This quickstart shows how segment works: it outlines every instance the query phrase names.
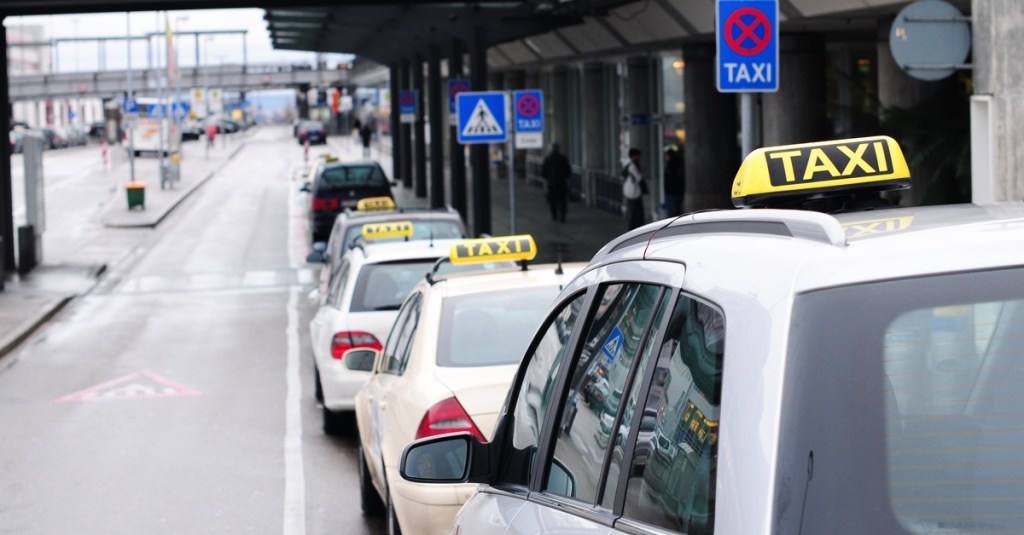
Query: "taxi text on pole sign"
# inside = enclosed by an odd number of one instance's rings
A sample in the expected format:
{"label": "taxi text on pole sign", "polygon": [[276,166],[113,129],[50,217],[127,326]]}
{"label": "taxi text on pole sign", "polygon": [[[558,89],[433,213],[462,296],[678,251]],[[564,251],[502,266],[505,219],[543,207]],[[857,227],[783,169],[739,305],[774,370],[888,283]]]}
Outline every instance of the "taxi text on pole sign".
{"label": "taxi text on pole sign", "polygon": [[541,90],[522,90],[513,92],[513,103],[515,134],[515,149],[535,149],[543,147],[544,112],[543,107],[543,95]]}
{"label": "taxi text on pole sign", "polygon": [[716,4],[716,36],[717,54],[716,77],[717,87],[720,92],[772,92],[778,90],[779,47],[778,42],[778,0],[718,0]]}
{"label": "taxi text on pole sign", "polygon": [[475,144],[500,143],[508,141],[507,115],[508,99],[506,92],[465,92],[457,95],[456,102],[458,121],[456,129],[459,144]]}
{"label": "taxi text on pole sign", "polygon": [[417,109],[417,92],[414,90],[402,90],[399,94],[399,105],[400,123],[414,123],[416,119]]}

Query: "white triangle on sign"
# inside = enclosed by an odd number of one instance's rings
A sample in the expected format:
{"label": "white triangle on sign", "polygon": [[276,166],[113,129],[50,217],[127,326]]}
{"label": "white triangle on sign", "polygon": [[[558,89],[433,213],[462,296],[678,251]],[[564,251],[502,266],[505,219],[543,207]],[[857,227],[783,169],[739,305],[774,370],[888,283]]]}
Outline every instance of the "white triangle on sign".
{"label": "white triangle on sign", "polygon": [[500,136],[504,134],[504,127],[497,122],[493,114],[482,98],[477,101],[471,116],[462,131],[462,137],[474,137],[495,135]]}
{"label": "white triangle on sign", "polygon": [[617,354],[619,350],[620,345],[622,341],[622,337],[617,336],[610,339],[604,346],[604,350],[610,357],[614,358]]}

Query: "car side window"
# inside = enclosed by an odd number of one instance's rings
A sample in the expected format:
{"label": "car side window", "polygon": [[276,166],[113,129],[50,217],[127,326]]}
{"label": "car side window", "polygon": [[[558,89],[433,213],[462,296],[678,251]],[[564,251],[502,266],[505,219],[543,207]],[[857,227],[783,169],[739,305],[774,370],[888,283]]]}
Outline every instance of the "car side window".
{"label": "car side window", "polygon": [[409,320],[413,306],[413,299],[406,299],[401,308],[391,329],[383,347],[381,363],[378,366],[378,372],[385,372],[388,364],[391,360],[396,359],[397,348],[405,325]]}
{"label": "car side window", "polygon": [[349,271],[350,271],[348,262],[343,262],[338,268],[335,274],[331,277],[326,304],[336,308],[340,308],[342,299],[347,282]]}
{"label": "car side window", "polygon": [[384,372],[396,375],[400,375],[404,373],[420,316],[422,301],[422,294],[417,293],[411,296],[407,304],[408,308],[408,314],[405,322],[401,325],[401,329],[398,333],[398,338],[397,343],[392,354],[387,356]]}
{"label": "car side window", "polygon": [[548,319],[537,340],[533,352],[525,357],[526,366],[513,402],[508,411],[509,431],[503,448],[504,454],[497,483],[529,486],[532,476],[532,465],[539,443],[545,415],[554,397],[554,384],[564,355],[567,349],[573,329],[582,311],[586,294],[581,292],[570,299]]}
{"label": "car side window", "polygon": [[682,295],[674,309],[660,350],[642,414],[653,419],[645,431],[643,425],[633,452],[625,496],[623,515],[627,518],[668,529],[694,534],[713,534],[719,420],[725,332],[723,313],[707,303]]}
{"label": "car side window", "polygon": [[643,336],[657,308],[662,287],[648,284],[624,283],[603,286],[597,311],[589,325],[567,389],[556,429],[554,452],[549,478],[544,488],[546,492],[579,500],[588,504],[596,503],[610,437],[615,434],[620,409],[628,395],[629,380],[634,361],[640,355]]}

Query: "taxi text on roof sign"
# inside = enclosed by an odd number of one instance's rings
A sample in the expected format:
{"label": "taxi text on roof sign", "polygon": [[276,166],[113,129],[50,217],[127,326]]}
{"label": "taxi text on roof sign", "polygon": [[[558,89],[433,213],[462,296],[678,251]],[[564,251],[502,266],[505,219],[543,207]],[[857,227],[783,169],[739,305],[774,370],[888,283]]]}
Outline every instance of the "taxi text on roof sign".
{"label": "taxi text on roof sign", "polygon": [[536,244],[531,235],[514,235],[509,236],[463,240],[453,245],[450,251],[449,259],[454,264],[463,264],[477,262],[502,261],[509,260],[532,260],[536,255]]}
{"label": "taxi text on roof sign", "polygon": [[395,221],[393,222],[371,223],[363,225],[361,229],[361,235],[368,240],[389,238],[406,237],[412,236],[414,230],[413,221]]}
{"label": "taxi text on roof sign", "polygon": [[388,197],[370,197],[359,200],[357,204],[357,210],[362,211],[376,211],[391,210],[395,208],[395,204],[392,198]]}
{"label": "taxi text on roof sign", "polygon": [[752,206],[775,198],[812,198],[845,191],[904,189],[910,186],[910,173],[901,149],[894,139],[885,136],[762,148],[754,151],[744,160],[734,180],[732,193],[733,203],[737,206]]}

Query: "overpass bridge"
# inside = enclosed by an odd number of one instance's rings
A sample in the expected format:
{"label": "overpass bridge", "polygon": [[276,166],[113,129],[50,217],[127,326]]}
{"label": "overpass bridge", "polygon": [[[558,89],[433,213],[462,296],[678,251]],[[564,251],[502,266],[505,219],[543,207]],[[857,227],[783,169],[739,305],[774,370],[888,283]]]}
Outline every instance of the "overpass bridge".
{"label": "overpass bridge", "polygon": [[[240,64],[179,68],[180,82],[170,81],[167,86],[172,89],[177,86],[184,90],[197,87],[214,87],[229,91],[252,91],[268,89],[290,89],[305,86],[312,88],[325,88],[348,84],[350,80],[350,71],[342,69],[315,69],[305,65],[259,64]],[[9,93],[11,102],[47,99],[97,97],[110,97],[123,94],[127,89],[127,73],[123,70],[104,70],[106,71],[9,76]],[[160,79],[167,72],[162,68],[132,69],[132,82],[133,90],[137,96],[156,95]]]}

